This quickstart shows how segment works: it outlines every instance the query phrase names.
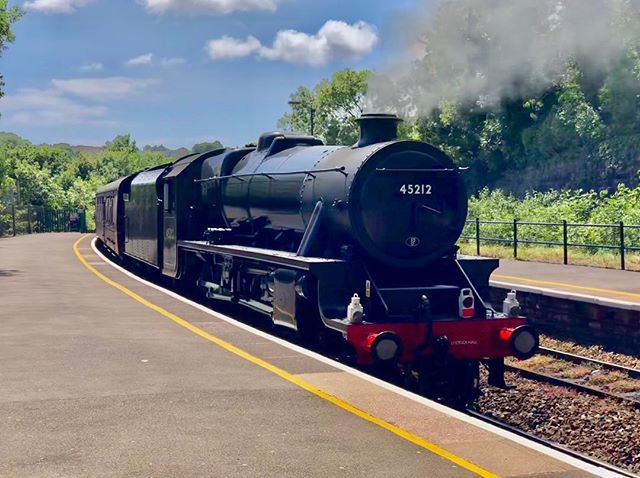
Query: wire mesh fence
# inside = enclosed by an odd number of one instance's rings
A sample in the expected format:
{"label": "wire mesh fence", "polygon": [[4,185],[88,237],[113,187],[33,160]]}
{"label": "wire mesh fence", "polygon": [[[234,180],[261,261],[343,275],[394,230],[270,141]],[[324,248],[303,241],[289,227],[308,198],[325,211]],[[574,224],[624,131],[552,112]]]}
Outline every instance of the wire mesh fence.
{"label": "wire mesh fence", "polygon": [[41,206],[32,206],[0,205],[0,237],[13,236],[21,234],[26,234],[50,232],[86,232],[86,213],[84,209],[52,209]]}
{"label": "wire mesh fence", "polygon": [[622,270],[626,269],[626,258],[629,253],[640,253],[640,225],[626,224],[622,222],[611,224],[589,224],[571,223],[566,221],[556,222],[530,222],[517,220],[509,221],[484,221],[477,218],[467,221],[461,239],[475,244],[476,254],[481,256],[483,244],[496,244],[512,248],[514,258],[518,258],[519,249],[528,246],[542,246],[562,248],[563,263],[568,265],[571,250],[579,249],[591,253],[595,253],[602,250],[614,251],[619,257],[619,265]]}

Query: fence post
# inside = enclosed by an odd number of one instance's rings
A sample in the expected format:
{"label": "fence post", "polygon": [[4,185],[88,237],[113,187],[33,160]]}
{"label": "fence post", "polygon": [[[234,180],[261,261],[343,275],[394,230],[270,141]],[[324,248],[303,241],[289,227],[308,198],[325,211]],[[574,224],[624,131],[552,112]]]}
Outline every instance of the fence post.
{"label": "fence post", "polygon": [[624,229],[624,225],[623,221],[620,221],[619,226],[620,248],[620,259],[621,269],[625,271],[625,242]]}
{"label": "fence post", "polygon": [[12,226],[13,236],[16,236],[16,217],[15,204],[12,204]]}
{"label": "fence post", "polygon": [[79,224],[79,232],[83,233],[87,233],[86,216],[86,210],[83,209],[80,213]]}
{"label": "fence post", "polygon": [[568,224],[566,220],[563,220],[563,259],[564,265],[568,265]]}
{"label": "fence post", "polygon": [[518,237],[517,233],[518,231],[518,225],[517,227],[518,221],[519,220],[515,219],[513,221],[513,256],[516,260],[518,256]]}
{"label": "fence post", "polygon": [[476,218],[475,220],[476,246],[476,252],[477,256],[480,256],[481,252],[480,245],[480,222],[479,218]]}
{"label": "fence post", "polygon": [[27,229],[28,234],[32,234],[31,214],[31,212],[30,205],[28,205],[27,208],[27,223],[28,231]]}

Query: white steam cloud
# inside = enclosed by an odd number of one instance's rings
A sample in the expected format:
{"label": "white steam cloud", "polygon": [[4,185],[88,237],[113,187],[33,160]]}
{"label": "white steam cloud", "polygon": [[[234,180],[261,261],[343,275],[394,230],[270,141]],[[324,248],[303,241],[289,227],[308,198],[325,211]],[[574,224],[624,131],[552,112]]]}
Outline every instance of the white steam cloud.
{"label": "white steam cloud", "polygon": [[377,106],[396,110],[402,114],[429,114],[444,100],[476,105],[482,108],[490,108],[499,104],[501,100],[535,94],[557,82],[571,62],[578,62],[582,68],[605,71],[627,49],[633,38],[640,36],[640,1],[629,0],[442,0],[434,10],[431,2],[423,0],[420,8],[410,12],[399,24],[400,51],[411,53],[403,62],[391,65],[372,80],[369,99]]}

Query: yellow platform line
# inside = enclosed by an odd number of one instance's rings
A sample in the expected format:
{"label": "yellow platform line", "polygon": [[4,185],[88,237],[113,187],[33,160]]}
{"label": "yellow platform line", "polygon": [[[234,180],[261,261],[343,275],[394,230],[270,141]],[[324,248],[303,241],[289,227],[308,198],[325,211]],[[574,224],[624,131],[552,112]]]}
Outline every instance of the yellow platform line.
{"label": "yellow platform line", "polygon": [[498,476],[410,432],[372,415],[316,387],[310,383],[243,350],[195,326],[182,318],[147,300],[123,285],[111,279],[100,272],[87,262],[78,249],[78,245],[89,235],[85,235],[76,241],[73,246],[73,250],[80,262],[100,279],[142,304],[203,338],[240,357],[271,372],[276,375],[354,415],[378,426],[418,446],[444,458],[459,466],[484,478],[498,478]]}
{"label": "yellow platform line", "polygon": [[585,291],[632,297],[640,299],[640,293],[634,293],[630,292],[584,286],[577,285],[559,282],[539,280],[516,276],[509,275],[493,274],[491,278],[507,279],[520,281],[533,284],[552,286],[556,286]]}

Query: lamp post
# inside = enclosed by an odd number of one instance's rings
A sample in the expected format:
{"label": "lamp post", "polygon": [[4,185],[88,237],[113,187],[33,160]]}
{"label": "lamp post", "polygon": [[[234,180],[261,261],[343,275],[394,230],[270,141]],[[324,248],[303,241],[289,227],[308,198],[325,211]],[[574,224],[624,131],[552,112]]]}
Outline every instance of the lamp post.
{"label": "lamp post", "polygon": [[298,100],[292,100],[287,103],[291,106],[302,106],[307,105],[309,112],[309,122],[310,128],[309,126],[310,131],[309,131],[311,136],[314,136],[314,129],[315,109],[312,104],[308,104],[305,102]]}

